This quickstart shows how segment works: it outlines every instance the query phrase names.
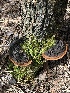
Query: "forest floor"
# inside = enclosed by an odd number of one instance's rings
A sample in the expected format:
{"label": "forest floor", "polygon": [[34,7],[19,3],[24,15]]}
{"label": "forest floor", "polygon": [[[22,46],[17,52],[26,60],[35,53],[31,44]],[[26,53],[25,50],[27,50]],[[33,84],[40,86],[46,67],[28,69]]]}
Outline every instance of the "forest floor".
{"label": "forest floor", "polygon": [[22,29],[21,14],[21,8],[19,0],[1,0],[0,3],[0,93],[70,93],[70,72],[69,65],[67,55],[66,55],[60,60],[58,60],[58,62],[62,61],[61,62],[60,66],[59,64],[57,68],[57,73],[55,76],[56,71],[56,67],[53,67],[53,69],[49,69],[48,80],[47,79],[47,72],[45,71],[40,74],[39,75],[39,76],[34,79],[34,83],[32,87],[30,84],[20,84],[17,82],[16,81],[8,71],[6,71],[6,62],[4,61],[8,52],[9,46],[11,42],[15,39],[16,39],[17,36],[22,37],[23,35]]}

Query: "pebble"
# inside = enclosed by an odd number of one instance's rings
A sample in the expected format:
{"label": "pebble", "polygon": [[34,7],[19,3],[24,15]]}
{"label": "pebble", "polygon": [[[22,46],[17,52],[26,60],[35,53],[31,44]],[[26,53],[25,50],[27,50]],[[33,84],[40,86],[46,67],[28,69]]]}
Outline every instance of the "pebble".
{"label": "pebble", "polygon": [[0,48],[0,53],[2,50],[2,48]]}
{"label": "pebble", "polygon": [[4,84],[8,85],[11,84],[15,84],[17,82],[15,80],[10,73],[8,73],[2,74],[4,73],[0,74],[3,76],[0,76],[1,78],[0,82],[1,80],[1,86],[6,85]]}
{"label": "pebble", "polygon": [[44,73],[39,75],[39,80],[44,80],[46,77],[46,73],[48,72],[44,72]]}

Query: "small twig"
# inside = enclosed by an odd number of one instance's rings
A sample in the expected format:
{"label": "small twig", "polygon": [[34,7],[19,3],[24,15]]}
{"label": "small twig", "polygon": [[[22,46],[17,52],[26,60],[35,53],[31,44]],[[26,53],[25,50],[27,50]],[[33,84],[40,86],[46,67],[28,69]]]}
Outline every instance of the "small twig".
{"label": "small twig", "polygon": [[8,72],[6,73],[14,72],[12,71],[4,71],[6,70],[0,72]]}
{"label": "small twig", "polygon": [[38,84],[34,82],[33,86],[32,87],[30,92],[29,93],[31,93],[32,90],[33,92],[34,87]]}

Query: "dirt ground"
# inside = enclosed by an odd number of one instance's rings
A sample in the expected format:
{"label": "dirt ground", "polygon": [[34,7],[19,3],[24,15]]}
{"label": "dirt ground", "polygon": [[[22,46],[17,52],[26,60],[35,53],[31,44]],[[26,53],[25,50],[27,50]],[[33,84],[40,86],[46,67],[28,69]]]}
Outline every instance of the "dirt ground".
{"label": "dirt ground", "polygon": [[[64,56],[62,60],[58,60],[58,62],[62,61],[61,62],[60,66],[59,64],[57,68],[57,73],[55,76],[56,71],[56,67],[53,67],[53,69],[49,69],[48,80],[47,82],[47,72],[45,71],[40,74],[39,75],[39,76],[34,79],[34,83],[32,85],[30,84],[23,84],[20,82],[21,83],[16,82],[16,81],[9,72],[9,71],[6,70],[6,61],[5,61],[8,54],[9,47],[11,42],[15,39],[19,38],[23,36],[22,27],[21,11],[21,7],[20,0],[0,0],[0,93],[70,93],[70,58],[69,60],[67,54]],[[70,53],[69,51],[70,51],[69,49],[67,53]],[[70,24],[68,24],[69,26],[70,29]],[[68,42],[69,43],[70,45],[70,42]],[[68,22],[70,22],[69,20]],[[65,29],[67,29],[66,27]]]}

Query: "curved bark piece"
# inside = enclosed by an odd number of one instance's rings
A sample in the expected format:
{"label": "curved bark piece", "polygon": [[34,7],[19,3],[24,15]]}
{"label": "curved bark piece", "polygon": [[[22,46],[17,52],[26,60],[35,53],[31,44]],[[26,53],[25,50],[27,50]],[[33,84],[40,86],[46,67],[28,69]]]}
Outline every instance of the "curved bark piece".
{"label": "curved bark piece", "polygon": [[62,54],[58,55],[60,56],[50,57],[48,56],[43,53],[42,55],[44,59],[45,58],[47,60],[56,60],[60,59],[66,54],[68,47],[67,43],[66,45],[66,49],[63,53],[62,51]]}

